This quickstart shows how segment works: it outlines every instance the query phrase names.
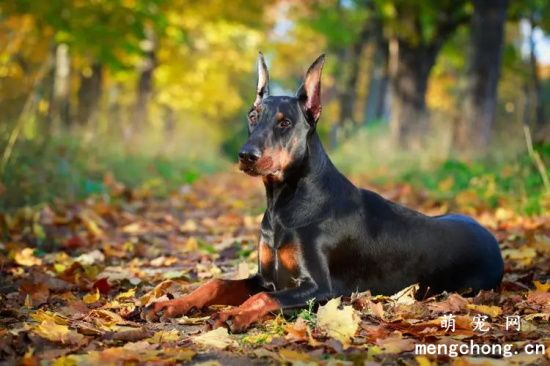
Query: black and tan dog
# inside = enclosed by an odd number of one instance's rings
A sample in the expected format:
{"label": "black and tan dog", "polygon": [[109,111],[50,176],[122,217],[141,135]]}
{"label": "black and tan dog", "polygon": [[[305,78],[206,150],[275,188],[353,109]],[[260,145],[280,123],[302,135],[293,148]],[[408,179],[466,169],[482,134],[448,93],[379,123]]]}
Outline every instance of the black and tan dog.
{"label": "black and tan dog", "polygon": [[259,246],[259,272],[245,280],[212,280],[184,297],[157,303],[148,311],[148,317],[173,317],[214,304],[238,306],[213,315],[213,324],[227,326],[234,332],[242,331],[268,313],[276,310],[303,306],[310,298],[319,301],[368,289],[374,294],[392,294],[414,283],[420,283],[420,294],[470,289],[471,294],[483,289],[493,289],[499,285],[503,272],[503,262],[496,239],[472,218],[460,215],[427,216],[389,201],[373,192],[357,188],[334,167],[323,148],[316,132],[316,125],[321,114],[320,80],[324,59],[323,54],[311,65],[296,96],[269,96],[268,72],[261,53],[258,62],[259,73],[256,99],[248,115],[249,138],[239,154],[240,169],[250,175],[263,177],[267,199],[267,208],[261,224]]}

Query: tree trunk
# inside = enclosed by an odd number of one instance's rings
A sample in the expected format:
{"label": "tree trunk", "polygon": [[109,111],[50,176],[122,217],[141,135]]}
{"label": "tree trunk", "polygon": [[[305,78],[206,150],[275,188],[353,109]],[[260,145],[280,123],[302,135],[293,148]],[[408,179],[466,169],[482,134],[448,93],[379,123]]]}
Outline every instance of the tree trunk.
{"label": "tree trunk", "polygon": [[70,112],[70,66],[69,47],[65,44],[60,44],[56,46],[55,53],[55,62],[54,81],[52,97],[50,103],[49,113],[50,117],[49,120],[56,124],[60,123],[65,127],[69,127],[71,123]]}
{"label": "tree trunk", "polygon": [[358,40],[350,47],[347,63],[348,67],[347,74],[345,78],[344,87],[340,96],[340,106],[339,121],[344,124],[349,123],[354,123],[355,121],[354,114],[357,97],[357,87],[359,78],[359,74],[361,62],[361,55],[368,38],[368,34],[366,30],[361,32]]}
{"label": "tree trunk", "polygon": [[153,75],[156,65],[156,56],[155,52],[156,48],[155,36],[153,30],[146,30],[146,39],[142,43],[142,49],[144,52],[144,57],[139,67],[139,77],[136,102],[134,108],[133,130],[138,130],[148,123],[148,107],[153,90]]}
{"label": "tree trunk", "polygon": [[367,98],[365,105],[364,118],[364,123],[367,124],[375,120],[383,118],[385,113],[386,101],[388,86],[388,44],[385,40],[381,39],[374,43],[374,47],[368,87]]}
{"label": "tree trunk", "polygon": [[390,125],[393,142],[406,149],[419,149],[422,145],[422,138],[425,134],[427,125],[426,110],[426,96],[429,74],[435,62],[437,54],[440,48],[440,44],[421,44],[413,46],[402,40],[393,40],[390,48],[391,80],[391,108]]}
{"label": "tree trunk", "polygon": [[533,14],[531,14],[529,19],[530,25],[529,43],[530,53],[530,63],[532,78],[533,89],[535,96],[535,130],[541,129],[544,124],[544,111],[543,96],[541,82],[540,77],[538,71],[538,63],[537,56],[535,50],[535,46],[534,33],[536,25],[533,18]]}
{"label": "tree trunk", "polygon": [[500,74],[502,46],[504,35],[504,27],[506,19],[507,0],[474,0],[474,13],[471,20],[471,30],[469,56],[466,86],[466,93],[463,105],[463,117],[458,129],[458,134],[456,139],[459,148],[464,152],[468,150],[467,155],[475,155],[485,151],[490,140],[497,102],[497,87]]}
{"label": "tree trunk", "polygon": [[101,89],[102,85],[103,71],[102,65],[96,62],[92,65],[89,73],[81,72],[80,75],[80,85],[78,93],[78,120],[81,125],[85,125],[89,123],[94,123],[97,115],[97,110],[102,91]]}

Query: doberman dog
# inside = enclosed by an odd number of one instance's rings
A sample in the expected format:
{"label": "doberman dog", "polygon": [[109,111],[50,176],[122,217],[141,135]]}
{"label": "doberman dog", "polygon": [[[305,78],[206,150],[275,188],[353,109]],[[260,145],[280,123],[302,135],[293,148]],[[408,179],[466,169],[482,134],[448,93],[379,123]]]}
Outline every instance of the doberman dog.
{"label": "doberman dog", "polygon": [[244,280],[212,280],[183,297],[157,303],[146,313],[149,318],[178,316],[191,310],[215,304],[237,306],[213,315],[213,326],[227,326],[233,332],[240,332],[272,311],[304,306],[309,299],[320,301],[369,289],[374,294],[390,295],[417,282],[423,294],[467,290],[471,293],[498,287],[503,274],[503,262],[497,241],[487,230],[470,217],[454,214],[430,217],[387,200],[373,192],[357,188],[336,169],[327,156],[316,130],[321,111],[320,81],[324,60],[323,54],[311,65],[296,96],[269,96],[268,71],[261,52],[258,61],[258,82],[255,102],[248,114],[248,140],[239,153],[240,169],[251,176],[262,176],[266,191],[267,207],[261,224],[259,246],[259,272]]}

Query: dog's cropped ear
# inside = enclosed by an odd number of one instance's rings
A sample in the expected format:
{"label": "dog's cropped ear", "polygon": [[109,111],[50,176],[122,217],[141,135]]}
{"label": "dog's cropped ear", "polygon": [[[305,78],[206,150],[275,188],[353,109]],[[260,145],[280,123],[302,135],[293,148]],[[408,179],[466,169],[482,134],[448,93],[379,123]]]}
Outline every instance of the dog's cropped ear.
{"label": "dog's cropped ear", "polygon": [[267,67],[263,55],[260,51],[257,62],[258,74],[258,79],[256,93],[256,98],[254,102],[254,106],[256,107],[261,104],[262,100],[269,96],[269,76]]}
{"label": "dog's cropped ear", "polygon": [[324,63],[325,57],[324,53],[317,58],[309,68],[305,76],[304,82],[298,90],[296,95],[302,104],[303,102],[304,109],[309,123],[313,125],[316,123],[320,116],[322,107],[321,104],[321,82],[320,84],[322,70]]}

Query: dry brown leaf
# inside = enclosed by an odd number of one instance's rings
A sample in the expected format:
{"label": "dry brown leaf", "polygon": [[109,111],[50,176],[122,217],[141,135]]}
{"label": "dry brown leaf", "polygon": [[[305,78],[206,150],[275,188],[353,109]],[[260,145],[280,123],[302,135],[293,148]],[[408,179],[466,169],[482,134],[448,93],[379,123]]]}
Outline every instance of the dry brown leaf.
{"label": "dry brown leaf", "polygon": [[383,348],[384,353],[391,353],[396,354],[401,353],[407,351],[412,351],[415,346],[415,342],[411,339],[407,338],[403,338],[401,334],[396,334],[387,338],[377,340],[376,343],[379,347]]}
{"label": "dry brown leaf", "polygon": [[406,305],[410,305],[416,302],[415,295],[419,289],[419,285],[418,284],[414,284],[412,285],[407,287],[403,289],[397,293],[391,296],[390,298],[398,304]]}
{"label": "dry brown leaf", "polygon": [[309,339],[308,332],[308,326],[306,322],[302,317],[298,317],[294,323],[290,323],[285,326],[285,330],[287,333],[285,337],[288,340],[297,342],[302,341],[306,341]]}
{"label": "dry brown leaf", "polygon": [[465,308],[468,303],[468,301],[464,298],[458,294],[452,292],[445,300],[440,302],[428,303],[427,305],[430,310],[435,312],[448,313],[456,313],[461,311]]}

